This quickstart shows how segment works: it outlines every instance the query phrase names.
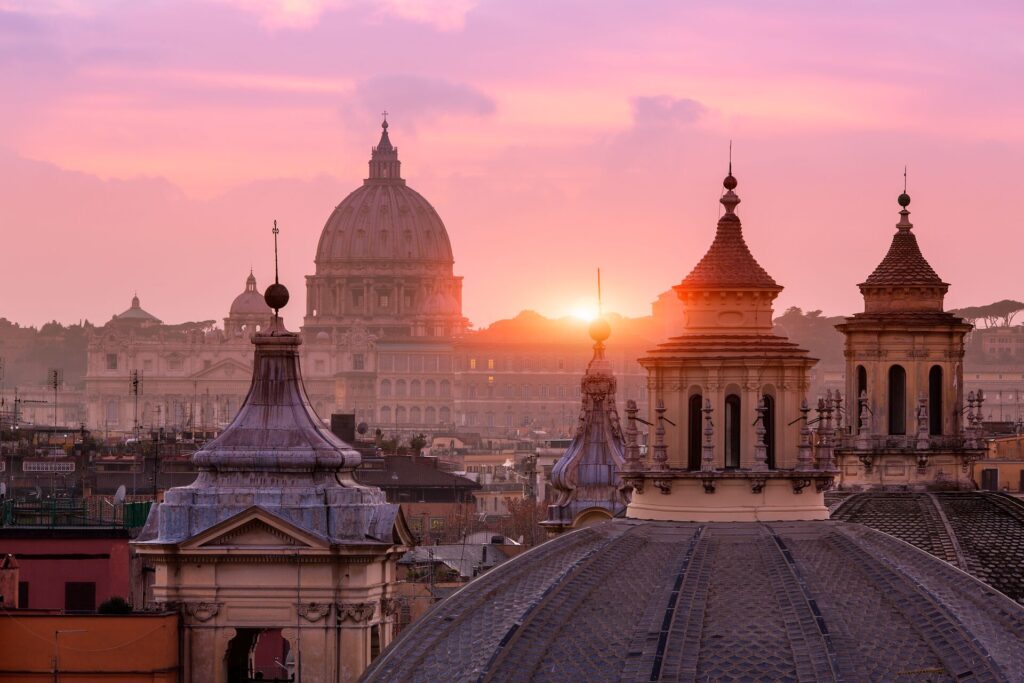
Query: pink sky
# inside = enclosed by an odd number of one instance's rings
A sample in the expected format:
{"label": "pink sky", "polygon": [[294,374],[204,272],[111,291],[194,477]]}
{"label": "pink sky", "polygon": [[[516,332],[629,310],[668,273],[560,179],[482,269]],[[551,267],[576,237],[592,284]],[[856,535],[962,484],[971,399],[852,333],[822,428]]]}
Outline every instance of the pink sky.
{"label": "pink sky", "polygon": [[464,285],[464,312],[478,327],[528,308],[560,316],[593,299],[594,268],[601,266],[607,308],[628,315],[648,314],[650,301],[689,272],[712,239],[730,137],[747,241],[761,264],[785,287],[776,311],[795,305],[841,315],[861,310],[857,287],[885,253],[896,221],[903,166],[909,164],[912,219],[925,255],[951,287],[948,307],[1023,297],[1018,200],[1024,184],[1024,10],[1019,2],[659,2],[412,0],[0,0],[0,316],[25,324],[109,320],[138,291],[144,307],[167,322],[223,317],[252,265],[262,288],[272,279],[271,221],[282,225],[282,279],[293,292],[288,324],[297,327],[319,232],[334,206],[365,177],[369,149],[379,135],[379,112],[387,108],[407,181],[434,204],[447,225]]}

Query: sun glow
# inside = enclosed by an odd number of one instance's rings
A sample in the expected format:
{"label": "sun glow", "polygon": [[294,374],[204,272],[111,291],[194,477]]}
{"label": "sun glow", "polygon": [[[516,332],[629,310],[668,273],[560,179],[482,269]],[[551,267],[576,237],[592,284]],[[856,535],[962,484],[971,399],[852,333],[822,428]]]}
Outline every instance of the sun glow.
{"label": "sun glow", "polygon": [[594,303],[581,302],[571,308],[570,315],[573,317],[584,322],[591,322],[599,317],[599,311],[597,305]]}

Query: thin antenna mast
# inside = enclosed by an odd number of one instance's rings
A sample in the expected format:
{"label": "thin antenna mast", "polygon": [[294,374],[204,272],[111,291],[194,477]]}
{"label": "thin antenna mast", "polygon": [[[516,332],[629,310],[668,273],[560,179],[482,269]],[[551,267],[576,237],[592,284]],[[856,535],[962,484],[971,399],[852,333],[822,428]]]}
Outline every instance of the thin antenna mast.
{"label": "thin antenna mast", "polygon": [[904,172],[904,194],[906,194],[907,190],[907,165],[905,165]]}

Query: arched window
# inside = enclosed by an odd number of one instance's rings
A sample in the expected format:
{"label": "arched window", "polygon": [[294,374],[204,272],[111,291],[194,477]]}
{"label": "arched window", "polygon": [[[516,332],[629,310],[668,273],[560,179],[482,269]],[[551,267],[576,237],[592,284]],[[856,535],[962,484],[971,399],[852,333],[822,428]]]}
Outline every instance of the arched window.
{"label": "arched window", "polygon": [[774,469],[776,466],[775,434],[776,430],[775,425],[775,406],[774,397],[764,393],[763,398],[765,411],[764,412],[764,423],[765,433],[764,437],[766,446],[767,464],[770,469]]}
{"label": "arched window", "polygon": [[427,397],[436,397],[436,384],[434,380],[428,380],[424,383],[425,395]]}
{"label": "arched window", "polygon": [[688,470],[700,470],[702,455],[702,417],[703,399],[701,394],[696,394],[690,397],[688,407]]}
{"label": "arched window", "polygon": [[906,435],[906,373],[902,366],[894,365],[889,368],[888,404],[889,430],[889,435]]}
{"label": "arched window", "polygon": [[857,381],[856,396],[848,399],[856,401],[856,424],[853,426],[854,432],[859,433],[860,423],[861,425],[863,407],[859,399],[862,395],[866,396],[867,388],[867,372],[863,365],[858,365],[856,372]]}
{"label": "arched window", "polygon": [[740,410],[741,406],[740,397],[734,394],[729,394],[725,400],[725,414],[724,418],[725,438],[725,468],[736,468],[740,467],[741,421]]}
{"label": "arched window", "polygon": [[421,420],[421,411],[419,407],[414,406],[410,410],[410,422],[413,424],[420,424]]}
{"label": "arched window", "polygon": [[426,408],[424,412],[425,417],[424,420],[426,424],[431,425],[436,424],[436,412],[435,408],[431,406]]}
{"label": "arched window", "polygon": [[391,381],[386,379],[381,381],[380,388],[380,396],[384,398],[390,397],[391,393]]}
{"label": "arched window", "polygon": [[414,398],[420,397],[421,393],[421,384],[419,380],[415,380],[415,379],[410,382],[410,396]]}
{"label": "arched window", "polygon": [[406,397],[406,384],[405,380],[398,379],[395,383],[395,396],[401,398]]}
{"label": "arched window", "polygon": [[400,406],[396,408],[395,415],[395,420],[396,424],[406,424],[406,410],[404,406]]}
{"label": "arched window", "polygon": [[929,376],[929,434],[934,435],[941,435],[943,432],[943,374],[941,366],[935,365],[930,369]]}
{"label": "arched window", "polygon": [[386,425],[391,422],[391,408],[388,406],[382,406],[380,409],[380,422]]}

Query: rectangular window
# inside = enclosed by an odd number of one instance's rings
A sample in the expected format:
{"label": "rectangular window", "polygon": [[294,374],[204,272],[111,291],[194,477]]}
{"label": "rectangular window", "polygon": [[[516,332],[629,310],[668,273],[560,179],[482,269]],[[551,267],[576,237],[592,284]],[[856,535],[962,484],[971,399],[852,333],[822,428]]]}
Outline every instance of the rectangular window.
{"label": "rectangular window", "polygon": [[354,308],[361,308],[363,304],[363,291],[352,291],[352,304]]}
{"label": "rectangular window", "polygon": [[116,353],[108,353],[106,356],[106,368],[109,370],[116,370],[118,367],[118,357]]}
{"label": "rectangular window", "polygon": [[387,308],[389,305],[389,294],[379,294],[379,308]]}
{"label": "rectangular window", "polygon": [[325,362],[322,360],[316,360],[314,364],[315,366],[315,372],[319,373],[323,373],[325,370]]}
{"label": "rectangular window", "polygon": [[403,294],[404,296],[403,304],[405,309],[409,309],[412,308],[413,302],[413,298],[411,293],[407,292]]}
{"label": "rectangular window", "polygon": [[393,370],[394,365],[393,358],[392,354],[381,354],[379,357],[379,369],[382,371],[389,371]]}
{"label": "rectangular window", "polygon": [[469,361],[469,366],[470,370],[475,370],[477,367],[477,359],[472,357]]}
{"label": "rectangular window", "polygon": [[29,598],[29,582],[25,581],[19,581],[18,586],[18,607],[21,609],[25,609],[30,607]]}
{"label": "rectangular window", "polygon": [[172,359],[168,361],[168,366],[170,370],[181,370],[183,366],[183,363],[181,359]]}
{"label": "rectangular window", "polygon": [[65,611],[88,612],[95,611],[96,605],[96,586],[95,582],[65,582]]}
{"label": "rectangular window", "polygon": [[495,362],[493,358],[487,360],[487,369],[490,370],[494,370],[495,368]]}
{"label": "rectangular window", "polygon": [[144,360],[143,365],[143,367],[144,371],[148,372],[152,370],[153,368],[153,361],[151,360]]}
{"label": "rectangular window", "polygon": [[353,370],[364,370],[364,354],[353,354],[352,361],[353,359]]}

